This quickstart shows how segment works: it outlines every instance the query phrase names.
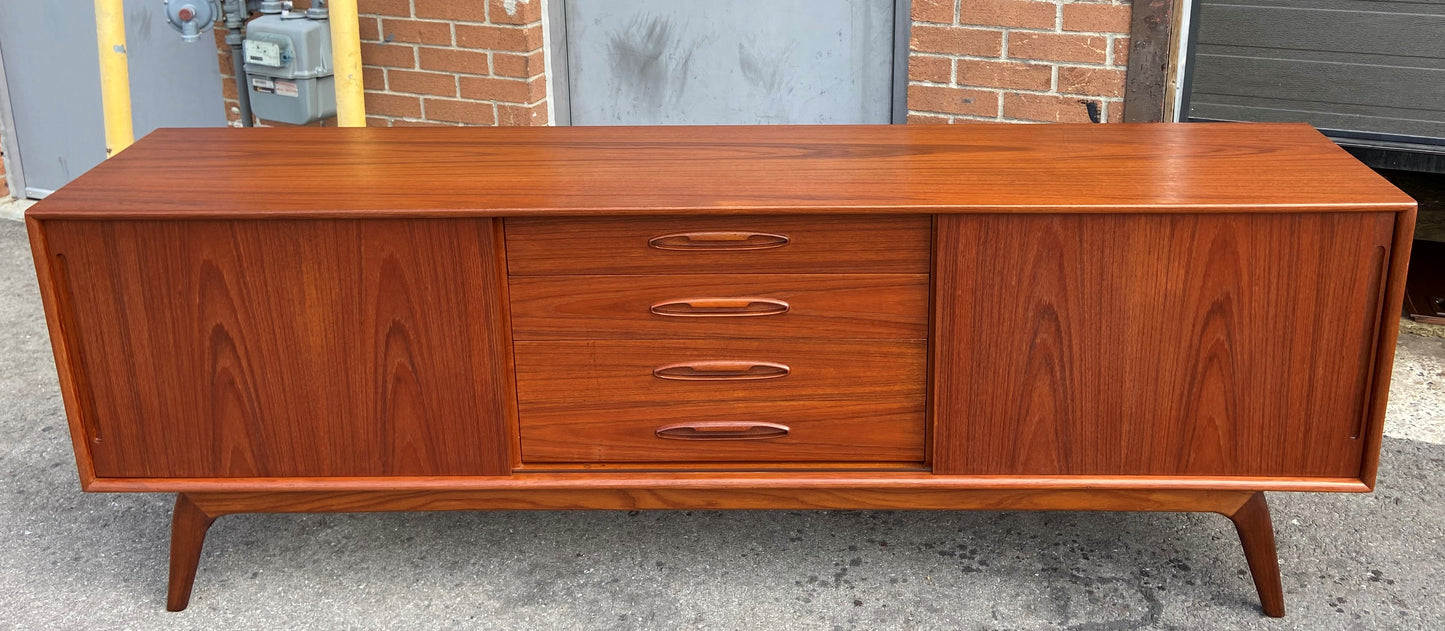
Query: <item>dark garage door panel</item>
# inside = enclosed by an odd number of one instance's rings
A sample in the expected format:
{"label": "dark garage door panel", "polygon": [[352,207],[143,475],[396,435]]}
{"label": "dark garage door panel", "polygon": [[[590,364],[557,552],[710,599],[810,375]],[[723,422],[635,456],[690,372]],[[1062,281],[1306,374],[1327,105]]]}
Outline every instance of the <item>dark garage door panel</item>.
{"label": "dark garage door panel", "polygon": [[1241,46],[1268,46],[1273,48],[1438,58],[1445,57],[1445,2],[1397,2],[1350,0],[1210,0],[1205,2],[1204,19],[1200,25],[1200,41],[1218,45]]}
{"label": "dark garage door panel", "polygon": [[1445,1],[1404,3],[1349,0],[1225,0],[1205,2],[1201,9],[1189,111],[1190,118],[1277,121],[1308,121],[1321,128],[1445,139]]}
{"label": "dark garage door panel", "polygon": [[[1298,101],[1229,95],[1209,95],[1210,102],[1192,104],[1191,117],[1198,119],[1240,121],[1289,122],[1306,121],[1323,130],[1361,131],[1412,137],[1436,139],[1445,138],[1445,123],[1440,112],[1421,112],[1417,110],[1400,110],[1377,106],[1314,105]],[[1422,116],[1434,118],[1416,118]]]}

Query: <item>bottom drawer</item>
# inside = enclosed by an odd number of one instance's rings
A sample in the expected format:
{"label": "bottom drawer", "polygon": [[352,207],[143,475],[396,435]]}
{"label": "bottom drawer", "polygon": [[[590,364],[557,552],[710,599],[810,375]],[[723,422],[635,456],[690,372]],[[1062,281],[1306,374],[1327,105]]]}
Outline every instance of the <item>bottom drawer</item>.
{"label": "bottom drawer", "polygon": [[522,460],[527,463],[746,462],[920,462],[924,460],[926,379],[926,342],[921,340],[784,342],[761,340],[600,341],[516,342],[515,349]]}

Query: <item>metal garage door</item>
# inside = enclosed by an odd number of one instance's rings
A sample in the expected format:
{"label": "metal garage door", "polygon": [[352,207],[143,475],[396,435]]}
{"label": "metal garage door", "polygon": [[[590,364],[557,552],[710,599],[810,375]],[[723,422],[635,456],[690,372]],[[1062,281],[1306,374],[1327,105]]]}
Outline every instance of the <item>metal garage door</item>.
{"label": "metal garage door", "polygon": [[[42,197],[104,160],[105,149],[93,0],[4,0],[0,15],[0,53],[14,126],[13,137],[26,196]],[[188,45],[166,24],[161,0],[126,0],[124,4],[135,135],[139,137],[159,127],[224,126],[225,122],[216,50],[209,36]]]}
{"label": "metal garage door", "polygon": [[[653,124],[889,123],[902,113],[902,94],[894,80],[899,44],[906,48],[906,0],[567,0],[553,16],[554,41],[564,41],[566,67],[553,69],[565,77],[565,95],[559,94],[558,121],[579,125]],[[900,38],[894,34],[900,24],[904,30]]]}
{"label": "metal garage door", "polygon": [[1192,86],[1187,112],[1191,119],[1270,121],[1307,121],[1322,129],[1347,132],[1336,136],[1378,135],[1431,144],[1445,142],[1445,2],[1434,0],[1407,2],[1376,0],[1205,0],[1197,7],[1198,33],[1191,72]]}

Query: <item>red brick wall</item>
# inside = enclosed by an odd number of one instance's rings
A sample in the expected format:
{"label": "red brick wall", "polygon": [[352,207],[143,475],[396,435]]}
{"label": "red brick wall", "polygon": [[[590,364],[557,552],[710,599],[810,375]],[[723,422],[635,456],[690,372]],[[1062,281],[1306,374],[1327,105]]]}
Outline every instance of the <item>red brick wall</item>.
{"label": "red brick wall", "polygon": [[[361,48],[368,126],[455,125],[545,125],[549,121],[543,47],[542,0],[359,0]],[[236,94],[229,49],[223,44],[224,31],[217,31],[224,94],[229,120],[238,120]],[[308,2],[299,0],[295,4],[299,10]]]}
{"label": "red brick wall", "polygon": [[222,24],[218,23],[213,31],[218,52],[218,60],[221,79],[223,102],[225,108],[227,121],[235,126],[239,120],[237,84],[233,66],[233,56],[229,47],[224,43],[224,38],[228,31],[222,28]]}
{"label": "red brick wall", "polygon": [[913,0],[909,67],[908,110],[910,123],[949,123],[983,121],[1089,122],[1091,105],[1100,121],[1122,120],[1125,72],[1129,42],[1130,5],[1127,0]]}

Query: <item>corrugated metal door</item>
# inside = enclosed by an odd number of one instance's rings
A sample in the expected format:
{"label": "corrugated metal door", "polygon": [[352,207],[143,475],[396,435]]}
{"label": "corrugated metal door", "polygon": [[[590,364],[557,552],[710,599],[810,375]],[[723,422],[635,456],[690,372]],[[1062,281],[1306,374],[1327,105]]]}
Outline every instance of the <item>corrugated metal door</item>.
{"label": "corrugated metal door", "polygon": [[1416,141],[1445,140],[1445,2],[1434,0],[1407,2],[1380,0],[1205,0],[1197,6],[1198,34],[1195,45],[1188,116],[1194,119],[1262,121],[1305,121],[1326,130],[1412,138]]}
{"label": "corrugated metal door", "polygon": [[565,0],[562,29],[566,48],[566,97],[572,125],[656,124],[738,124],[887,123],[895,119],[895,22],[900,6],[906,13],[907,0]]}
{"label": "corrugated metal door", "polygon": [[[93,0],[4,0],[0,15],[0,58],[3,64],[26,195],[40,198],[104,160],[105,151]],[[134,129],[137,138],[159,127],[225,126],[216,50],[209,34],[188,45],[166,24],[161,0],[126,0],[125,11]]]}

